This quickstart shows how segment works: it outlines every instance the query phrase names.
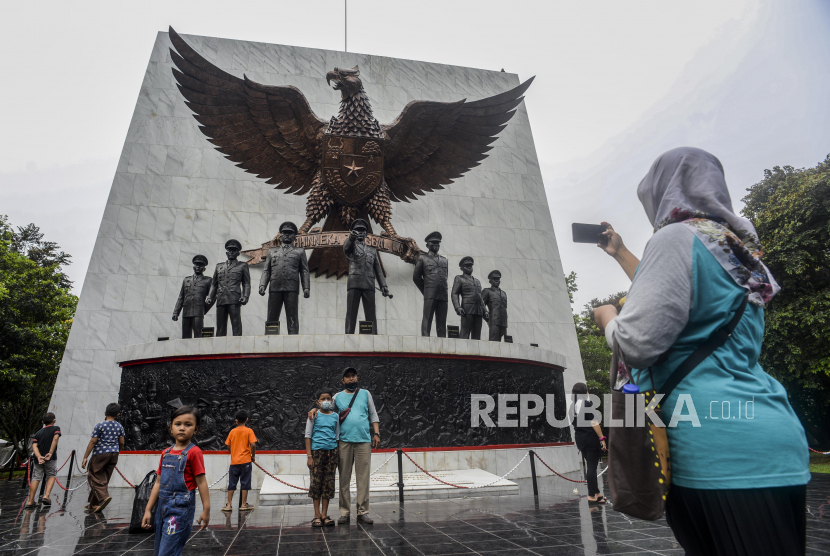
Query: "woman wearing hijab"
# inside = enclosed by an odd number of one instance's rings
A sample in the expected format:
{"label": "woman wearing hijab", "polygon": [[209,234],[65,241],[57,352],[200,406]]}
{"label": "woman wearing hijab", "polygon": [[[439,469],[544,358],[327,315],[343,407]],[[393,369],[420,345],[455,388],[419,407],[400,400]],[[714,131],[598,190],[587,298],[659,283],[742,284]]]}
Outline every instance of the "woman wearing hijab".
{"label": "woman wearing hijab", "polygon": [[[616,343],[642,392],[655,386],[658,392],[677,366],[718,329],[730,321],[748,295],[746,309],[732,336],[688,375],[662,403],[664,416],[697,414],[697,421],[681,420],[667,428],[672,468],[672,483],[667,499],[666,518],[681,545],[689,555],[742,554],[804,554],[806,542],[806,484],[810,478],[805,434],[787,399],[786,390],[757,364],[764,333],[764,307],[780,289],[761,259],[763,254],[753,224],[734,213],[720,161],[710,153],[694,148],[678,148],[660,155],[638,187],[638,195],[655,230],[640,261],[625,248],[619,235],[609,226],[606,252],[614,257],[633,281],[624,308],[618,316],[613,306],[598,307],[593,315],[611,347]],[[687,403],[676,408],[680,394],[690,394],[694,410]]]}

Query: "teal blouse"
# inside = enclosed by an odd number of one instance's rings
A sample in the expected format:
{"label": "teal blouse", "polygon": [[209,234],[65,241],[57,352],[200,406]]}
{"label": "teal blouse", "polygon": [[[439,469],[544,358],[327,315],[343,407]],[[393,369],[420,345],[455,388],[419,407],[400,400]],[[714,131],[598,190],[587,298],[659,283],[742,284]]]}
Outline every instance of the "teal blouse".
{"label": "teal blouse", "polygon": [[[666,422],[670,448],[673,483],[684,487],[702,489],[733,489],[774,487],[806,484],[810,480],[808,448],[803,428],[792,409],[783,386],[764,371],[758,363],[764,332],[764,312],[757,306],[748,304],[743,317],[730,339],[690,373],[663,403],[663,414]],[[736,284],[696,236],[692,248],[692,299],[688,322],[673,345],[667,361],[651,368],[658,390],[674,369],[716,330],[730,320],[742,301],[745,290]],[[646,369],[634,369],[631,376],[642,391],[653,387]],[[677,408],[680,417],[676,416],[675,428],[669,425]],[[683,403],[679,403],[680,395],[691,396]],[[690,420],[695,414],[700,426]]]}

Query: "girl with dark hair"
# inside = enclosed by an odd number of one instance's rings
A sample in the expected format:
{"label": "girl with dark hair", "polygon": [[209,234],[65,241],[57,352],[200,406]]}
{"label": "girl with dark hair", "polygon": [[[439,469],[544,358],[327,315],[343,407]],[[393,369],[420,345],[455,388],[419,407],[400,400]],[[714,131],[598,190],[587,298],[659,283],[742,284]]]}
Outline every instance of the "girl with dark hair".
{"label": "girl with dark hair", "polygon": [[209,524],[210,510],[209,491],[205,476],[203,452],[190,441],[199,428],[200,416],[197,409],[191,406],[182,406],[172,413],[170,432],[176,443],[163,452],[157,473],[159,477],[155,484],[148,502],[142,522],[143,527],[149,529],[152,518],[152,509],[158,501],[159,505],[155,519],[155,537],[154,556],[179,556],[190,535],[195,512],[195,491],[198,486],[203,508],[198,522],[201,526],[200,531]]}
{"label": "girl with dark hair", "polygon": [[587,421],[587,415],[593,408],[592,402],[588,398],[588,391],[586,383],[575,383],[572,389],[573,401],[574,429],[575,443],[583,458],[586,463],[586,479],[588,490],[588,501],[603,504],[608,500],[600,494],[597,477],[597,468],[601,451],[606,451],[606,438],[603,434],[599,422],[595,420]]}

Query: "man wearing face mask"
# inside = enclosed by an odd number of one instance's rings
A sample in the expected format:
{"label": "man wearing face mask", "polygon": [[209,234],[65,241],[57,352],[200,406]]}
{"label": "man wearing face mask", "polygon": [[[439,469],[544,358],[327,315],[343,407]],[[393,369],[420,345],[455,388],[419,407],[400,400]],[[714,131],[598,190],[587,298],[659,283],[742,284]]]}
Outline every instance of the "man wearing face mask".
{"label": "man wearing face mask", "polygon": [[[340,414],[340,435],[338,443],[340,484],[339,503],[341,516],[338,520],[338,524],[348,524],[350,520],[350,509],[351,501],[349,485],[354,465],[356,487],[357,523],[372,524],[373,520],[368,516],[369,501],[371,450],[379,448],[381,443],[378,415],[370,391],[360,388],[357,372],[354,368],[348,367],[344,370],[342,380],[345,390],[337,393],[333,399],[334,405],[332,409]],[[309,412],[309,419],[314,420],[317,413],[316,407]]]}

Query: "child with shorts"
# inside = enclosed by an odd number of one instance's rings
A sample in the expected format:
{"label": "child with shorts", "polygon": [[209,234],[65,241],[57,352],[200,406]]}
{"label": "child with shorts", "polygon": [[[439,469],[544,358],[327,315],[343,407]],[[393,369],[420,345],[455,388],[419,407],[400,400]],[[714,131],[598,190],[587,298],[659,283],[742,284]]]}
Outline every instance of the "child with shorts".
{"label": "child with shorts", "polygon": [[40,482],[46,478],[44,497],[40,502],[45,506],[52,506],[49,497],[55,481],[57,469],[57,455],[56,450],[61,433],[60,427],[55,425],[56,421],[56,415],[50,412],[45,414],[42,420],[43,426],[34,436],[32,443],[33,461],[30,483],[30,491],[28,500],[27,509],[37,508],[36,493]]}
{"label": "child with shorts", "polygon": [[232,429],[227,438],[225,444],[230,447],[231,457],[231,464],[229,468],[228,501],[221,511],[226,512],[232,511],[232,498],[239,482],[241,491],[240,511],[252,510],[254,506],[247,504],[247,496],[251,486],[252,463],[255,459],[255,445],[257,439],[252,429],[244,425],[248,419],[247,411],[241,410],[236,413],[236,427]]}
{"label": "child with shorts", "polygon": [[315,512],[315,517],[312,522],[312,527],[332,526],[336,523],[328,515],[329,500],[335,497],[335,475],[339,460],[337,445],[340,430],[339,421],[339,415],[333,411],[332,390],[324,389],[316,394],[316,402],[319,409],[314,420],[309,418],[306,423],[305,438],[306,450],[308,458],[308,466],[311,472],[311,482],[308,495],[312,498]]}
{"label": "child with shorts", "polygon": [[157,473],[158,477],[153,488],[142,519],[142,528],[149,529],[153,520],[152,509],[158,503],[155,520],[154,556],[180,556],[191,532],[196,508],[195,492],[198,487],[203,509],[198,521],[201,526],[200,531],[208,526],[210,515],[210,502],[208,486],[206,481],[203,454],[200,448],[192,443],[192,437],[199,430],[200,416],[195,407],[183,406],[172,412],[170,432],[175,441],[174,445],[163,451]]}

